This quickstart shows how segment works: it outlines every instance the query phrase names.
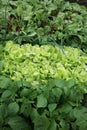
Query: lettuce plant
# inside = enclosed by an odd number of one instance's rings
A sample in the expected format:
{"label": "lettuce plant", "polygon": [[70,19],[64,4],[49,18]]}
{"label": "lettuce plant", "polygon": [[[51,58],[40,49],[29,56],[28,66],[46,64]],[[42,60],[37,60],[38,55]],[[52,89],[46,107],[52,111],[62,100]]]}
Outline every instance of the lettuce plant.
{"label": "lettuce plant", "polygon": [[9,76],[11,79],[16,80],[24,80],[30,82],[35,86],[37,86],[40,84],[46,84],[48,79],[60,78],[68,80],[69,79],[73,78],[78,82],[82,82],[87,81],[87,55],[77,48],[66,47],[66,46],[62,49],[58,47],[56,47],[49,45],[41,45],[43,46],[34,45],[36,46],[28,45],[29,44],[20,46],[18,44],[14,44],[12,41],[8,41],[4,49],[4,54],[2,62],[2,70],[0,73]]}

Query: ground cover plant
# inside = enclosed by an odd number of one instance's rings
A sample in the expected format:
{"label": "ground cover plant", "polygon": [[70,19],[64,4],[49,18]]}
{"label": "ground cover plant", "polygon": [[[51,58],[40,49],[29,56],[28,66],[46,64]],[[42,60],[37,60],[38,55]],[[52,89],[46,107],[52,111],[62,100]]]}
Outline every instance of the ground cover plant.
{"label": "ground cover plant", "polygon": [[0,36],[3,42],[4,39],[5,41],[10,39],[15,41],[18,43],[23,44],[27,43],[38,44],[51,44],[49,43],[55,44],[55,43],[59,44],[63,44],[75,46],[78,46],[82,48],[87,46],[87,8],[86,8],[75,3],[72,3],[66,2],[63,0],[53,0],[55,1],[49,0],[50,1],[43,0],[45,1],[37,0],[32,0],[34,1],[28,0],[22,0],[24,1],[18,0],[13,1],[9,0],[1,0],[0,9],[0,19],[1,23],[0,27],[1,33],[0,31]]}
{"label": "ground cover plant", "polygon": [[[0,76],[0,130],[66,130],[86,130],[87,126],[87,108],[82,105],[83,97],[87,92],[87,83],[83,83],[80,85],[77,84],[74,79],[67,80],[59,79],[49,80],[48,84],[47,85],[39,86],[39,88],[35,88],[30,84],[32,83],[21,81],[13,81],[7,77],[3,76]],[[85,89],[82,88],[84,87]]]}

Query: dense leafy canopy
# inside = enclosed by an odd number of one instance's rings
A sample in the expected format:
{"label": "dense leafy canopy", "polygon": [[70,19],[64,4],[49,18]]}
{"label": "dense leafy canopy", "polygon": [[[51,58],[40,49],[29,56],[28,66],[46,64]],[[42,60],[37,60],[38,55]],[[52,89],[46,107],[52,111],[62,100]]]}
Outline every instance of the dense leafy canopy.
{"label": "dense leafy canopy", "polygon": [[87,130],[87,8],[86,8],[75,3],[70,3],[63,0],[13,0],[1,0],[0,3],[0,66],[0,130]]}
{"label": "dense leafy canopy", "polygon": [[84,53],[79,49],[72,48],[70,47],[66,47],[62,48],[62,49],[58,47],[54,47],[50,45],[45,45],[41,46],[35,45],[36,46],[29,45],[25,45],[19,46],[18,44],[14,44],[12,41],[8,41],[4,49],[2,63],[1,61],[2,65],[1,64],[2,69],[1,74],[3,74],[11,77],[11,79],[16,80],[23,80],[31,82],[34,86],[38,86],[40,82],[40,84],[42,84],[46,83],[48,79],[52,78],[56,78],[69,79],[73,78],[77,80],[77,82],[83,82],[87,80],[87,55]]}
{"label": "dense leafy canopy", "polygon": [[77,48],[65,47],[61,49],[61,47],[49,45],[43,45],[41,46],[37,45],[33,46],[28,44],[20,46],[18,44],[14,44],[12,41],[8,41],[5,46],[1,46],[1,51],[0,58],[1,56],[0,67],[0,94],[0,129],[9,130],[46,130],[75,130],[77,129],[82,130],[86,130],[87,126],[87,110],[83,104],[84,96],[87,92],[87,55]]}
{"label": "dense leafy canopy", "polygon": [[86,8],[83,6],[79,6],[78,4],[74,3],[65,2],[64,0],[53,0],[55,1],[49,0],[24,0],[17,0],[13,1],[9,0],[1,0],[1,2],[0,7],[1,5],[0,12],[0,20],[1,24],[0,29],[1,27],[0,37],[5,41],[10,39],[15,41],[18,43],[22,44],[26,43],[39,44],[64,44],[68,45],[77,46],[79,45],[82,48],[86,46],[87,46],[87,8]]}
{"label": "dense leafy canopy", "polygon": [[[4,76],[0,76],[0,83],[1,81],[0,88],[0,115],[0,129],[3,130],[34,130],[45,130],[65,130],[63,129],[72,130],[76,130],[77,128],[80,130],[86,130],[87,126],[87,110],[86,108],[82,106],[83,96],[87,91],[87,83],[83,83],[80,85],[76,83],[74,79],[66,80],[68,81],[61,79],[49,80],[48,84],[43,86],[41,85],[38,89],[33,87],[29,82],[19,81],[13,81],[10,79]],[[84,87],[85,89],[82,88]]]}

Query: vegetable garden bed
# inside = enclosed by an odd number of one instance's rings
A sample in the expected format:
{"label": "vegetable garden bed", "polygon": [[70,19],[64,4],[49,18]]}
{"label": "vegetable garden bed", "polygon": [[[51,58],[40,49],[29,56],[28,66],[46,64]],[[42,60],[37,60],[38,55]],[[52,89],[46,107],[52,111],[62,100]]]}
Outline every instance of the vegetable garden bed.
{"label": "vegetable garden bed", "polygon": [[8,41],[5,47],[0,46],[0,51],[2,52],[0,55],[1,60],[0,63],[0,120],[0,130],[83,130],[87,130],[87,108],[83,106],[84,95],[87,95],[87,55],[80,50],[75,48],[67,47],[62,48],[57,46],[45,45],[41,46],[35,45],[36,46],[29,45],[25,45],[19,46],[18,44],[14,44],[12,41]]}

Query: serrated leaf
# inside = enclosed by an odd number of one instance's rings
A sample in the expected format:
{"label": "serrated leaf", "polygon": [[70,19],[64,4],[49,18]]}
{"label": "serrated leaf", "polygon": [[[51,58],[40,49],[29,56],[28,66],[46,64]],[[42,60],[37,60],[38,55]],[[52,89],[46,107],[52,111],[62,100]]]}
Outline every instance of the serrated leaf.
{"label": "serrated leaf", "polygon": [[43,94],[42,94],[38,96],[37,99],[37,107],[40,108],[42,107],[43,108],[47,106],[47,100],[44,96]]}

